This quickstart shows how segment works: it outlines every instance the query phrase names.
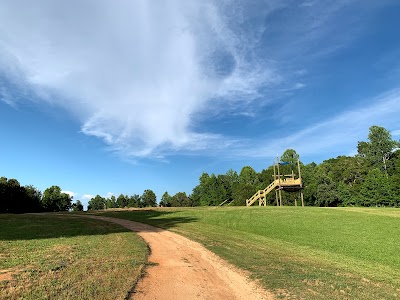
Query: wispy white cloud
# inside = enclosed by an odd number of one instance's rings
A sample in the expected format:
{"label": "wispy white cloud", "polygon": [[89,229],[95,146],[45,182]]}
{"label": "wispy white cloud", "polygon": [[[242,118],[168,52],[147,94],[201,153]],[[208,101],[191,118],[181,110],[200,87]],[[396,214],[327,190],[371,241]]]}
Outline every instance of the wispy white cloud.
{"label": "wispy white cloud", "polygon": [[[203,1],[198,2],[172,1],[163,4],[144,1],[128,1],[116,3],[105,1],[89,1],[79,4],[79,8],[69,1],[42,1],[31,2],[15,1],[3,2],[0,6],[0,27],[8,29],[0,34],[0,57],[7,55],[7,60],[1,60],[2,76],[34,93],[36,97],[69,110],[82,122],[81,132],[100,138],[114,150],[133,157],[161,156],[167,151],[206,149],[221,139],[221,135],[193,130],[193,116],[197,113],[225,101],[250,101],[258,96],[258,87],[275,84],[280,78],[272,68],[259,61],[252,51],[256,38],[250,38],[243,32],[232,30],[232,21],[242,18],[240,8],[226,15],[225,2]],[[18,98],[26,98],[25,94],[20,97],[6,94],[14,88],[0,83],[2,100],[10,104]]]}
{"label": "wispy white cloud", "polygon": [[293,88],[296,89],[300,89],[305,87],[306,85],[302,83],[296,83]]}
{"label": "wispy white cloud", "polygon": [[288,92],[297,90],[305,88],[307,86],[303,83],[298,82],[293,85],[287,88],[285,88],[280,91],[284,92]]}
{"label": "wispy white cloud", "polygon": [[[315,1],[303,1],[297,7],[290,1],[269,0],[250,5],[245,1],[169,1],[161,4],[143,0],[113,3],[104,0],[79,2],[79,7],[71,1],[42,0],[31,2],[16,0],[0,3],[0,48],[0,99],[11,105],[28,98],[63,107],[81,121],[81,133],[102,139],[111,149],[128,157],[162,157],[169,154],[203,151],[224,151],[234,148],[239,149],[242,142],[234,137],[227,137],[221,132],[203,132],[197,125],[200,115],[209,117],[232,109],[235,115],[256,117],[257,108],[249,108],[255,99],[264,99],[254,105],[264,105],[280,98],[265,94],[265,90],[275,89],[275,93],[300,90],[309,86],[301,77],[312,72],[310,67],[297,62],[300,58],[303,63],[330,53],[348,43],[354,28],[354,18],[349,18],[339,24],[335,18],[345,8],[355,1],[341,0],[327,6]],[[291,17],[267,27],[265,18],[287,8]],[[281,140],[282,144],[291,144],[300,136],[307,136],[327,125],[321,124]],[[278,41],[272,37],[278,31]],[[315,48],[315,44],[328,46]]]}
{"label": "wispy white cloud", "polygon": [[[312,157],[324,157],[324,153],[333,153],[337,155],[347,155],[356,153],[357,142],[367,140],[368,132],[368,128],[373,125],[382,126],[389,130],[393,128],[398,128],[398,123],[400,111],[400,89],[395,89],[370,100],[360,103],[355,107],[350,110],[342,112],[334,116],[330,119],[326,120],[277,139],[265,138],[267,142],[263,143],[258,143],[250,147],[241,145],[237,145],[233,155],[240,157],[274,157],[276,153],[280,153],[289,148],[295,149],[299,154],[312,160]],[[398,134],[399,130],[393,130],[392,135]]]}
{"label": "wispy white cloud", "polygon": [[391,132],[392,136],[400,136],[400,129],[396,130],[392,130]]}

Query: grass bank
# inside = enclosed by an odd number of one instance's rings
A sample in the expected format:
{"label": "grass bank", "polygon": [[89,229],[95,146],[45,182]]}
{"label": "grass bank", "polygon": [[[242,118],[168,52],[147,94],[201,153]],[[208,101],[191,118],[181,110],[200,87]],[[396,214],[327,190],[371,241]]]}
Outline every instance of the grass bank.
{"label": "grass bank", "polygon": [[249,271],[254,279],[270,290],[274,290],[278,298],[303,299],[399,299],[400,292],[400,210],[396,209],[353,208],[273,207],[214,207],[210,208],[160,209],[106,212],[105,215],[142,222],[168,229],[184,235],[203,244],[209,249],[241,268]]}
{"label": "grass bank", "polygon": [[72,218],[53,214],[41,215],[0,215],[0,299],[124,299],[132,288],[141,274],[142,267],[146,262],[148,249],[144,242],[135,234],[118,225],[91,219],[81,218]]}

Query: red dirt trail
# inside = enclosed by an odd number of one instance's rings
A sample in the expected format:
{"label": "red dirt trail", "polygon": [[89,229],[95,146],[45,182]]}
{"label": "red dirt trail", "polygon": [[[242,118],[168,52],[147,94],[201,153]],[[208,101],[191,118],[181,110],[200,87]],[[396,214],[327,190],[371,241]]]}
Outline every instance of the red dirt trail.
{"label": "red dirt trail", "polygon": [[149,261],[152,266],[147,268],[146,274],[138,283],[130,299],[139,300],[143,299],[150,300],[155,299],[176,300],[209,299],[215,300],[222,299],[244,299],[248,300],[263,299],[274,299],[273,294],[264,290],[248,279],[244,273],[220,258],[199,244],[175,233],[148,225],[136,222],[121,219],[97,216],[86,216],[118,224],[135,232],[141,236],[149,246],[151,250]]}

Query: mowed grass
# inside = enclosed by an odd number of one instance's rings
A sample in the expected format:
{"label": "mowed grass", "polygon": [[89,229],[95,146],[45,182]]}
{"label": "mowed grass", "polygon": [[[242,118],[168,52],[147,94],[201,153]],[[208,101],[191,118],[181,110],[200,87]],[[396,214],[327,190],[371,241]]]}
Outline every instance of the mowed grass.
{"label": "mowed grass", "polygon": [[134,233],[117,225],[92,219],[69,217],[54,214],[38,215],[0,215],[0,299],[125,299],[141,275],[142,269],[147,260],[148,249],[145,243]]}
{"label": "mowed grass", "polygon": [[278,298],[299,299],[400,299],[400,209],[360,208],[266,207],[215,207],[210,208],[160,209],[106,212],[105,215],[147,223],[177,232],[201,243],[209,249],[239,267],[250,272],[251,276],[267,289],[275,292]]}

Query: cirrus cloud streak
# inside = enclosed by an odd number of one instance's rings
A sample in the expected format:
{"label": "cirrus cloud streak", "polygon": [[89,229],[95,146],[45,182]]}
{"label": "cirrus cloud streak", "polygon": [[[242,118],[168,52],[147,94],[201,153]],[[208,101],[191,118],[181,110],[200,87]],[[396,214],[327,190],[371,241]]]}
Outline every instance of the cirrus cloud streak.
{"label": "cirrus cloud streak", "polygon": [[251,101],[259,96],[257,91],[260,86],[276,84],[280,79],[273,69],[259,62],[251,50],[257,38],[250,38],[243,32],[232,30],[232,20],[241,15],[240,8],[231,16],[221,13],[228,2],[203,1],[199,2],[171,1],[167,3],[154,3],[147,1],[121,1],[117,4],[106,1],[85,1],[77,6],[68,1],[42,1],[31,2],[16,1],[0,4],[0,26],[9,30],[1,32],[0,47],[0,56],[8,58],[0,61],[0,96],[3,101],[14,104],[29,98],[65,108],[81,122],[81,131],[85,134],[100,138],[114,150],[132,157],[162,157],[166,152],[193,151],[209,147],[224,139],[220,134],[195,131],[194,115],[222,102]]}

